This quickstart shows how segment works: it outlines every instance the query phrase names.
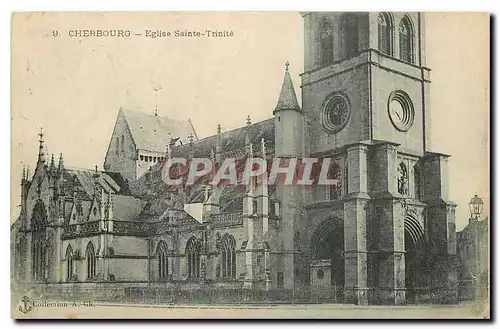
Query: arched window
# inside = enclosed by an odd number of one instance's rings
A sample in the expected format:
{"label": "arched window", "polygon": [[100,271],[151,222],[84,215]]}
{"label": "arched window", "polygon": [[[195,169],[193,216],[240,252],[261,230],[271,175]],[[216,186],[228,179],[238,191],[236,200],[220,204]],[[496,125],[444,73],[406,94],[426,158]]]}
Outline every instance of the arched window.
{"label": "arched window", "polygon": [[413,29],[410,18],[406,16],[400,21],[399,28],[399,45],[400,59],[414,64],[414,59],[413,40],[414,36]]}
{"label": "arched window", "polygon": [[160,280],[164,280],[168,278],[168,264],[167,249],[166,244],[162,241],[160,241],[158,245],[156,255],[157,253],[158,267],[158,277]]}
{"label": "arched window", "polygon": [[236,244],[235,240],[233,236],[228,234],[225,234],[221,242],[221,261],[222,277],[228,279],[236,279],[236,253],[235,248]]}
{"label": "arched window", "polygon": [[119,137],[116,137],[115,153],[117,155],[119,155],[120,149],[120,144]]}
{"label": "arched window", "polygon": [[387,55],[393,55],[392,36],[392,29],[393,27],[391,15],[387,13],[380,13],[378,17],[378,50]]}
{"label": "arched window", "polygon": [[92,279],[96,277],[96,257],[94,249],[92,242],[89,242],[86,249],[86,253],[87,271],[87,279]]}
{"label": "arched window", "polygon": [[43,242],[37,242],[32,245],[32,260],[33,258],[32,267],[33,279],[36,281],[43,281],[45,278],[45,265],[46,263],[45,258],[46,254],[46,250],[45,246]]}
{"label": "arched window", "polygon": [[32,236],[32,243],[31,247],[32,253],[32,276],[35,281],[41,281],[45,280],[46,276],[45,270],[47,261],[46,256],[46,242],[47,212],[44,203],[40,200],[38,200],[33,207],[33,212],[31,218],[31,226],[33,231]]}
{"label": "arched window", "polygon": [[422,199],[421,198],[421,183],[422,185],[421,178],[420,170],[416,165],[414,168],[414,198],[418,200]]}
{"label": "arched window", "polygon": [[398,192],[402,195],[408,195],[408,172],[407,168],[405,164],[401,162],[398,167]]}
{"label": "arched window", "polygon": [[332,200],[336,200],[340,198],[341,197],[342,185],[341,169],[340,166],[336,163],[334,162],[330,164],[330,167],[328,172],[327,179],[335,179],[337,180],[337,184],[328,185],[327,188],[327,199]]}
{"label": "arched window", "polygon": [[329,21],[324,21],[321,25],[319,32],[320,56],[320,62],[322,67],[327,66],[333,63],[333,32],[332,27]]}
{"label": "arched window", "polygon": [[188,273],[188,279],[195,279],[199,278],[200,274],[200,245],[196,238],[192,237],[187,242],[186,250],[186,254]]}
{"label": "arched window", "polygon": [[358,39],[359,41],[358,32],[358,16],[353,13],[343,14],[341,21],[341,31],[342,43],[341,41],[342,49],[341,48],[342,58],[349,58],[354,56],[359,52],[359,48]]}
{"label": "arched window", "polygon": [[73,251],[71,245],[68,245],[66,252],[66,257],[65,255],[67,266],[67,281],[71,281],[73,277]]}

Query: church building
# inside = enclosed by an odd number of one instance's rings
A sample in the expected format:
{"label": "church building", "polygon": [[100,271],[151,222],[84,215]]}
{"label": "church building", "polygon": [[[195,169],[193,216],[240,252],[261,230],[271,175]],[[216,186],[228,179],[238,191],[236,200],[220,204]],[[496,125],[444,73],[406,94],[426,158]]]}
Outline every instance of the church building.
{"label": "church building", "polygon": [[[13,273],[20,284],[78,291],[79,287],[104,291],[106,287],[149,287],[155,289],[218,289],[260,291],[292,291],[296,294],[317,294],[333,291],[335,300],[347,303],[401,305],[412,302],[457,303],[457,268],[455,218],[455,204],[448,199],[448,155],[428,151],[426,142],[429,112],[440,110],[430,107],[430,70],[426,65],[425,21],[422,13],[352,13],[302,12],[304,25],[304,71],[301,76],[302,105],[298,103],[287,62],[277,105],[269,110],[270,119],[253,124],[248,116],[246,126],[229,131],[214,130],[214,136],[199,139],[190,121],[175,120],[120,108],[104,160],[104,169],[70,169],[61,155],[57,161],[46,154],[42,132],[35,173],[23,172],[21,187],[21,213],[13,228]],[[162,164],[170,157],[209,158],[218,166],[227,158],[243,158],[249,156],[273,159],[332,158],[333,172],[340,183],[334,186],[267,185],[260,178],[247,185],[211,186],[207,184],[167,186],[161,176]]]}

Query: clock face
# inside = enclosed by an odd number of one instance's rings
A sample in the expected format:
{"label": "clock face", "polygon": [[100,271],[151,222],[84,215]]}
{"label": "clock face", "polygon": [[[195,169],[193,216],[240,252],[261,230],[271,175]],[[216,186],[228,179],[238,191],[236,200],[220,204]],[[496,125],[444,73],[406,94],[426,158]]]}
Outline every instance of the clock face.
{"label": "clock face", "polygon": [[409,97],[407,94],[401,91],[397,91],[392,93],[389,99],[388,108],[388,113],[391,121],[395,128],[401,131],[406,131],[412,126],[414,119],[414,111],[413,106]]}
{"label": "clock face", "polygon": [[338,132],[344,128],[348,121],[350,116],[350,108],[348,100],[344,95],[337,94],[328,98],[325,103],[323,110],[322,117],[322,124],[325,130],[334,133]]}

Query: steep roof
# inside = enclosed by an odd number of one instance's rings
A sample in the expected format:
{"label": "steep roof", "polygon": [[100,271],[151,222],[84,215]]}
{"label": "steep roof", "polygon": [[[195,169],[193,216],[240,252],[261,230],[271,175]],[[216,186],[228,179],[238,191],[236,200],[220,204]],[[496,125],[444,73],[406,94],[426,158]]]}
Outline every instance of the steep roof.
{"label": "steep roof", "polygon": [[[130,186],[131,194],[136,197],[145,199],[146,203],[140,216],[140,220],[154,216],[160,216],[169,206],[168,196],[171,192],[175,192],[177,188],[173,186],[166,185],[161,178],[161,172],[163,163],[157,163],[148,173],[135,182]],[[254,144],[256,148],[260,147],[260,143],[263,137],[266,143],[266,147],[271,153],[274,148],[274,135],[275,131],[274,118],[229,131],[221,133],[221,149],[223,153],[244,148],[245,144],[245,140],[248,132],[250,142]],[[189,144],[180,145],[172,148],[171,152],[173,157],[188,157],[189,154],[195,157],[209,157],[213,148],[215,148],[217,135],[214,135],[195,142],[191,145]],[[241,199],[245,193],[245,189],[241,186],[227,186],[224,190],[224,194],[234,201],[227,204],[225,211],[230,211],[241,210]],[[202,202],[204,191],[204,186],[195,185],[185,189],[187,203]],[[192,219],[194,224],[196,220]]]}
{"label": "steep roof", "polygon": [[288,70],[288,65],[285,74],[284,79],[281,90],[277,105],[273,113],[283,110],[301,110],[300,106],[299,106],[293,84],[290,74]]}
{"label": "steep roof", "polygon": [[[94,170],[78,168],[66,168],[63,172],[64,180],[64,186],[66,191],[69,192],[73,190],[73,186],[76,184],[80,187],[79,191],[84,199],[91,199],[94,192],[94,176],[95,172]],[[129,189],[120,174],[98,171],[100,185],[106,190],[118,194],[129,194]]]}
{"label": "steep roof", "polygon": [[[223,153],[245,147],[245,139],[248,131],[250,142],[256,146],[260,144],[262,138],[264,138],[267,147],[274,146],[275,135],[274,117],[266,120],[247,126],[224,132],[220,134],[221,142],[221,149]],[[209,157],[212,149],[215,148],[217,136],[216,134],[193,143],[193,145],[186,144],[177,146],[172,149],[172,157],[184,156],[186,157],[191,151],[194,157]]]}
{"label": "steep roof", "polygon": [[165,152],[168,144],[172,138],[179,138],[183,143],[187,143],[189,139],[189,135],[192,134],[196,140],[196,133],[190,121],[176,120],[155,115],[151,115],[146,113],[122,109],[124,115],[129,127],[137,149],[139,149],[156,152]]}

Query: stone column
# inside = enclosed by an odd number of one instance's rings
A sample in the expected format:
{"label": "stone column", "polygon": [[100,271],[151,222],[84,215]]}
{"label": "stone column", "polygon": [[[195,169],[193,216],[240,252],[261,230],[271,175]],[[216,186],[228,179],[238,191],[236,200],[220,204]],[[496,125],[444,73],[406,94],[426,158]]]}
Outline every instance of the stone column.
{"label": "stone column", "polygon": [[378,226],[376,230],[378,236],[377,243],[375,245],[378,254],[375,263],[378,263],[378,273],[373,273],[377,278],[374,283],[374,301],[376,304],[399,305],[404,305],[406,301],[405,276],[404,224],[405,211],[402,202],[397,199],[389,199],[387,200],[377,200],[374,206],[374,210],[373,224]]}
{"label": "stone column", "polygon": [[181,250],[186,246],[180,246],[179,243],[179,234],[180,233],[176,232],[172,234],[172,251],[173,257],[170,257],[171,262],[169,265],[171,264],[171,269],[168,270],[171,271],[172,279],[176,281],[182,279],[180,271],[180,263],[184,258],[180,258]]}
{"label": "stone column", "polygon": [[245,251],[244,249],[245,268],[244,287],[248,289],[253,289],[254,285],[255,278],[254,273],[254,258],[253,249],[255,248],[254,233],[254,216],[252,216],[253,210],[253,199],[249,194],[243,198],[243,205],[244,227],[246,229],[247,243]]}
{"label": "stone column", "polygon": [[33,276],[32,265],[33,267],[32,242],[33,238],[31,232],[26,232],[26,240],[25,238],[26,243],[25,247],[26,249],[24,263],[25,269],[24,274],[25,272],[25,277],[21,279],[25,282],[29,283],[33,282]]}
{"label": "stone column", "polygon": [[401,199],[397,191],[397,144],[391,143],[384,143],[373,147],[373,152],[371,160],[371,175],[372,209],[370,225],[370,241],[372,256],[370,263],[370,281],[373,288],[373,304],[401,305],[406,303],[405,276],[404,224],[405,210]]}
{"label": "stone column", "polygon": [[53,271],[54,275],[54,282],[62,282],[64,277],[63,261],[62,260],[64,256],[65,250],[63,250],[63,245],[61,237],[62,235],[62,227],[58,224],[62,224],[64,218],[61,218],[58,222],[54,229],[55,231],[55,239],[54,243],[55,247],[55,262],[53,263],[54,269]]}
{"label": "stone column", "polygon": [[448,155],[435,153],[427,153],[423,160],[423,200],[428,206],[427,211],[429,250],[429,254],[432,271],[431,276],[432,280],[430,289],[433,302],[440,303],[458,303],[458,276],[457,272],[458,262],[456,251],[456,234],[455,211],[456,206],[453,202],[449,201],[448,186]]}
{"label": "stone column", "polygon": [[347,181],[349,194],[344,197],[344,246],[345,268],[344,298],[347,303],[354,303],[360,305],[364,305],[368,304],[367,263],[367,210],[369,197],[367,193],[368,180],[367,179],[367,146],[362,144],[356,144],[348,148],[346,166],[348,166],[348,174]]}

